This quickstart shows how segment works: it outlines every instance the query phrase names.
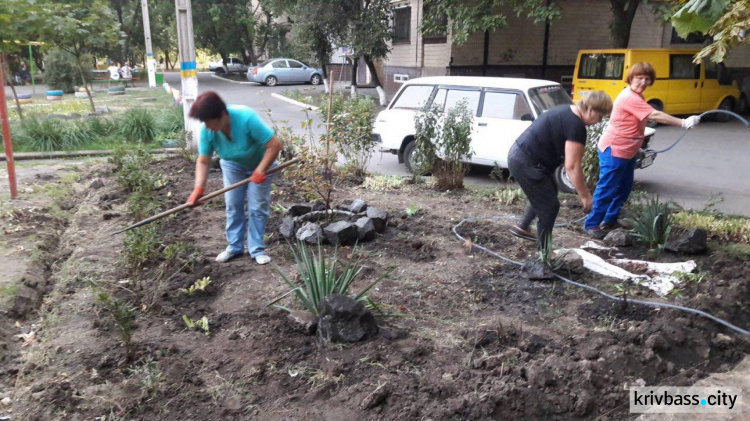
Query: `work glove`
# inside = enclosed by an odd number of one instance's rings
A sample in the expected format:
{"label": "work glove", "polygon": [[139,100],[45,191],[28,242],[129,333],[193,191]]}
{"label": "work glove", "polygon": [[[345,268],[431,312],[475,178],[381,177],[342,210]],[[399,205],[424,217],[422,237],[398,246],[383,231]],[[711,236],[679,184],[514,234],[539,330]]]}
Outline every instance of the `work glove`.
{"label": "work glove", "polygon": [[260,184],[264,183],[266,181],[267,177],[265,173],[257,172],[259,171],[255,170],[250,178],[253,183]]}
{"label": "work glove", "polygon": [[192,193],[188,199],[186,203],[192,207],[196,206],[201,204],[202,203],[198,202],[199,198],[203,195],[204,191],[204,187],[200,186],[195,186],[195,187]]}
{"label": "work glove", "polygon": [[700,122],[700,116],[695,115],[693,116],[692,116],[682,120],[682,127],[686,129],[690,129],[695,126]]}

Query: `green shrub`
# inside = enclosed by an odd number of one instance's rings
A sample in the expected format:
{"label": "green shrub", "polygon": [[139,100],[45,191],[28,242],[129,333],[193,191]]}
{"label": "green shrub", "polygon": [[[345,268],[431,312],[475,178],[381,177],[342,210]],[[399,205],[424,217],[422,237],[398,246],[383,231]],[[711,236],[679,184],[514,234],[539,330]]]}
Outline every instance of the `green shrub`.
{"label": "green shrub", "polygon": [[75,91],[75,86],[81,84],[80,73],[77,67],[74,56],[60,49],[54,49],[45,55],[45,63],[44,80],[50,89],[61,90],[67,93],[71,93]]}
{"label": "green shrub", "polygon": [[63,149],[66,150],[74,149],[83,145],[93,142],[98,137],[96,132],[92,128],[88,121],[78,119],[80,120],[70,120],[63,123],[61,128],[63,143]]}
{"label": "green shrub", "polygon": [[92,132],[99,136],[104,137],[108,136],[114,133],[116,128],[115,124],[109,119],[104,117],[91,117],[87,119],[87,123],[88,123]]}
{"label": "green shrub", "polygon": [[[352,250],[351,257],[346,263],[342,270],[337,269],[337,251],[329,261],[323,255],[322,248],[318,244],[318,254],[310,250],[304,242],[297,242],[293,250],[300,275],[301,285],[296,284],[275,266],[275,270],[292,289],[270,303],[269,306],[274,305],[289,295],[294,294],[308,311],[314,315],[318,316],[318,304],[326,296],[333,294],[348,295],[350,287],[359,276],[363,269],[360,258],[354,259],[356,250]],[[355,300],[366,301],[372,305],[372,301],[364,295],[391,272],[388,270],[356,295]],[[284,306],[275,305],[279,308],[289,312],[294,311]]]}
{"label": "green shrub", "polygon": [[137,315],[137,309],[127,302],[116,298],[106,293],[100,293],[97,298],[98,303],[102,308],[106,310],[113,320],[118,331],[121,339],[128,355],[129,360],[132,350],[132,338],[135,328],[135,322]]}
{"label": "green shrub", "polygon": [[666,203],[660,203],[658,195],[646,201],[639,209],[632,211],[628,218],[626,218],[626,222],[633,227],[634,236],[649,245],[652,250],[661,251],[666,244],[672,227],[673,219],[671,207]]}
{"label": "green shrub", "polygon": [[35,151],[51,151],[62,150],[64,145],[64,136],[62,128],[63,120],[43,119],[35,117],[28,117],[19,123],[17,132],[13,138],[14,141],[21,145],[26,145]]}
{"label": "green shrub", "polygon": [[138,278],[147,262],[159,257],[159,247],[161,244],[158,239],[158,222],[135,229],[126,232],[126,237],[124,241],[123,256],[126,266],[132,270],[134,278]]}
{"label": "green shrub", "polygon": [[374,119],[373,111],[374,107],[374,102],[372,98],[365,95],[358,95],[343,101],[337,100],[333,109],[336,113],[332,117],[331,135],[333,140],[338,146],[340,151],[346,160],[349,167],[355,174],[360,176],[365,175],[375,143],[371,135]]}
{"label": "green shrub", "polygon": [[425,108],[415,119],[417,161],[421,162],[421,166],[428,165],[435,177],[438,190],[449,190],[463,188],[463,179],[468,167],[462,161],[469,160],[472,154],[470,143],[471,142],[472,116],[468,108],[468,101],[463,100],[445,113],[437,107]]}
{"label": "green shrub", "polygon": [[119,119],[120,130],[120,134],[125,137],[125,140],[143,143],[149,143],[153,141],[157,134],[157,122],[152,110],[140,108],[134,108],[126,111]]}
{"label": "green shrub", "polygon": [[587,139],[584,157],[582,161],[582,169],[584,173],[586,182],[589,188],[595,188],[599,178],[599,168],[598,147],[598,143],[609,120],[605,119],[598,123],[587,127]]}
{"label": "green shrub", "polygon": [[157,121],[157,127],[159,132],[167,134],[178,133],[182,132],[184,129],[184,116],[182,107],[174,106],[170,106],[163,110],[159,115]]}

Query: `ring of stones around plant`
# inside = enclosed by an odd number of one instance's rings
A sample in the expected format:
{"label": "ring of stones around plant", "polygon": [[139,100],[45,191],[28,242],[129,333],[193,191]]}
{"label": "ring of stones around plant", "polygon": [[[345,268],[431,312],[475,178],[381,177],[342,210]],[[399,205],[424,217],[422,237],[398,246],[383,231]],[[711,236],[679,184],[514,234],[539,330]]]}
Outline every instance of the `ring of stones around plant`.
{"label": "ring of stones around plant", "polygon": [[[79,165],[80,178],[68,195],[59,195],[59,204],[33,204],[34,196],[25,192],[20,201],[4,204],[1,241],[5,268],[11,259],[26,259],[30,266],[18,280],[19,288],[31,294],[12,295],[0,308],[0,415],[18,419],[108,418],[181,420],[190,419],[405,419],[628,419],[626,385],[691,385],[715,373],[730,373],[750,350],[742,338],[708,320],[673,311],[619,304],[556,282],[528,282],[517,267],[469,249],[457,241],[451,230],[463,217],[521,213],[523,204],[501,205],[496,199],[470,191],[441,193],[414,185],[377,193],[353,184],[341,186],[335,201],[348,207],[357,199],[391,214],[382,235],[360,245],[367,283],[392,265],[398,269],[370,295],[389,317],[379,320],[380,332],[357,344],[322,345],[284,312],[267,306],[271,300],[289,290],[270,265],[259,266],[246,256],[221,265],[212,259],[225,247],[223,203],[219,200],[154,224],[153,253],[144,260],[137,283],[124,254],[129,253],[125,238],[134,241],[147,230],[126,238],[110,234],[134,222],[127,205],[133,196],[115,182],[120,172],[107,165]],[[749,326],[750,263],[743,245],[709,238],[707,254],[693,256],[706,278],[686,283],[679,293],[663,300],[702,309],[744,327]],[[164,176],[155,193],[162,210],[182,204],[192,187],[192,162],[174,158],[149,164],[148,172]],[[463,225],[461,235],[518,261],[532,257],[534,244],[509,235],[503,222],[477,222]],[[274,211],[268,220],[268,253],[280,269],[292,275],[296,269],[287,241],[277,232],[287,214]],[[292,180],[277,178],[272,202],[290,208],[305,201]],[[587,240],[578,230],[556,228],[554,241],[562,247],[575,247]],[[581,213],[577,198],[562,199],[560,220],[573,220]],[[615,293],[611,281],[586,272],[573,279]],[[640,244],[618,248],[625,258],[640,258],[649,252]],[[131,336],[124,338],[115,315],[134,315]],[[207,191],[221,189],[220,173],[211,171]],[[649,291],[633,287],[628,296],[657,300]],[[205,319],[208,330],[187,327],[182,316],[193,322]],[[211,282],[204,290],[189,294],[185,292],[207,277]],[[659,261],[685,260],[685,255],[659,254]],[[417,202],[423,210],[412,216],[402,211]],[[25,299],[28,304],[19,315],[8,310]],[[171,261],[164,252],[186,247]],[[340,215],[349,222],[368,215]],[[59,223],[57,206],[65,212]],[[339,250],[349,252],[351,246],[339,245]],[[321,247],[329,256],[334,247]],[[41,185],[54,180],[31,181]]]}
{"label": "ring of stones around plant", "polygon": [[374,240],[377,234],[384,234],[389,217],[388,212],[377,208],[369,207],[365,201],[356,199],[349,204],[333,210],[326,210],[323,202],[317,202],[312,205],[294,205],[289,208],[279,228],[280,234],[287,240],[297,240],[310,244],[321,244],[325,242],[334,246],[345,245]]}

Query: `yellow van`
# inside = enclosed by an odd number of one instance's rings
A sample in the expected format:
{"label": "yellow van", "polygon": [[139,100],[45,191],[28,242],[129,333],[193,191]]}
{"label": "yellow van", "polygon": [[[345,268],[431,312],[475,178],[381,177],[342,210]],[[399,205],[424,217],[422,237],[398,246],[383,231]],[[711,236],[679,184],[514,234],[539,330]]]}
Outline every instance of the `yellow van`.
{"label": "yellow van", "polygon": [[649,62],[656,71],[656,82],[644,92],[644,99],[655,108],[670,114],[695,114],[714,109],[734,110],[740,100],[740,91],[726,69],[710,61],[705,61],[699,65],[693,63],[693,58],[698,50],[670,49],[611,49],[607,50],[581,50],[578,55],[573,80],[572,97],[575,101],[586,95],[591,91],[602,90],[606,92],[614,99],[627,86],[626,77],[629,67],[638,62]]}

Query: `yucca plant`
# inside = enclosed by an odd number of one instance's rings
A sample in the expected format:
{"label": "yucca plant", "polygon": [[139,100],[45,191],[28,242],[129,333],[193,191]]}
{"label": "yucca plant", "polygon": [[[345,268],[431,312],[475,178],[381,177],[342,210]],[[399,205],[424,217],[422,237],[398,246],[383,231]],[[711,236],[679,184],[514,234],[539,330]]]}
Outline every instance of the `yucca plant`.
{"label": "yucca plant", "polygon": [[87,123],[89,124],[91,131],[100,136],[107,136],[113,133],[115,129],[115,126],[112,121],[104,117],[92,117],[87,119]]}
{"label": "yucca plant", "polygon": [[166,134],[179,133],[184,130],[184,116],[182,107],[173,106],[175,107],[168,107],[161,112],[157,120],[157,125],[159,132]]}
{"label": "yucca plant", "polygon": [[63,148],[66,150],[73,149],[92,142],[96,139],[97,135],[89,123],[83,120],[78,120],[74,121],[69,121],[61,126]]}
{"label": "yucca plant", "polygon": [[626,221],[629,225],[633,227],[633,235],[649,245],[652,250],[661,251],[666,244],[670,234],[673,222],[672,210],[668,204],[660,202],[657,195],[648,200],[637,210],[632,212]]}
{"label": "yucca plant", "polygon": [[[268,304],[291,313],[292,309],[276,304],[293,293],[308,311],[318,317],[318,305],[323,298],[332,294],[347,295],[354,281],[358,278],[362,271],[361,256],[355,259],[356,247],[352,250],[351,257],[345,264],[342,270],[338,270],[337,249],[328,261],[323,255],[321,246],[319,244],[317,254],[309,249],[305,243],[297,242],[296,246],[292,248],[300,274],[301,285],[296,284],[276,266],[275,270],[292,289]],[[366,287],[358,294],[354,298],[359,301],[367,302],[373,308],[374,304],[365,294],[389,274],[392,269],[389,269]]]}
{"label": "yucca plant", "polygon": [[125,112],[120,119],[120,134],[125,137],[125,140],[146,143],[152,142],[157,134],[157,123],[152,110],[140,108],[133,108]]}

